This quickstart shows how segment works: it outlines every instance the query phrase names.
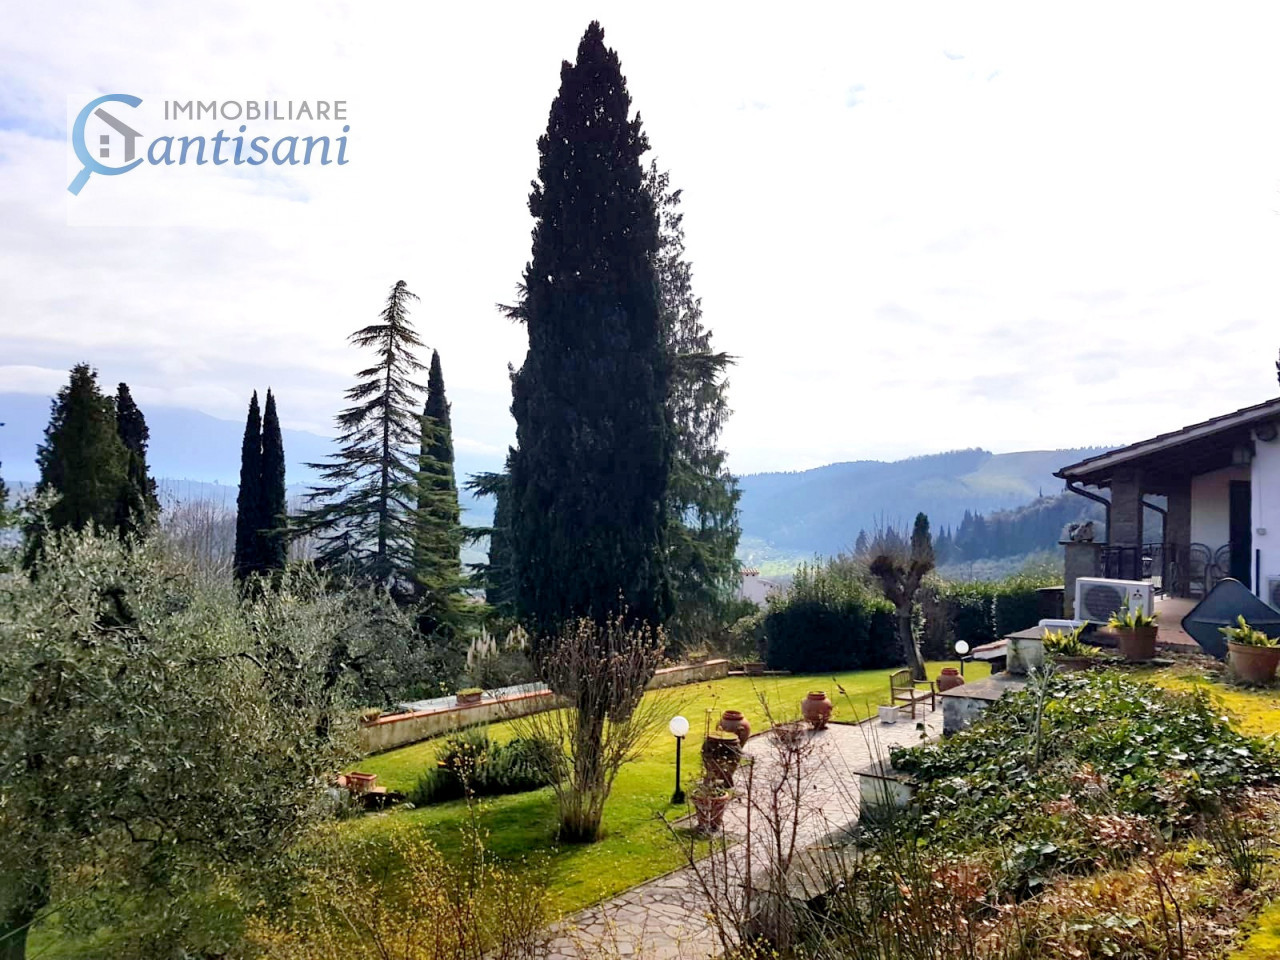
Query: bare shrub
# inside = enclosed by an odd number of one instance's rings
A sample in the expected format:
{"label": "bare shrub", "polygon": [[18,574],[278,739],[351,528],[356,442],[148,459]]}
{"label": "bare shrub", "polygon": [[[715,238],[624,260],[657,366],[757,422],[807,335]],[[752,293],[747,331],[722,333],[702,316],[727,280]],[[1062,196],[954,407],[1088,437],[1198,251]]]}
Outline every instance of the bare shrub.
{"label": "bare shrub", "polygon": [[666,702],[662,696],[644,697],[646,685],[657,668],[664,642],[663,632],[644,626],[632,626],[619,615],[601,624],[583,618],[566,624],[552,642],[543,645],[538,668],[544,682],[564,700],[565,708],[532,715],[515,722],[522,737],[544,740],[552,745],[553,770],[560,820],[560,839],[569,842],[592,842],[600,836],[604,806],[620,768],[645,748],[659,728]]}

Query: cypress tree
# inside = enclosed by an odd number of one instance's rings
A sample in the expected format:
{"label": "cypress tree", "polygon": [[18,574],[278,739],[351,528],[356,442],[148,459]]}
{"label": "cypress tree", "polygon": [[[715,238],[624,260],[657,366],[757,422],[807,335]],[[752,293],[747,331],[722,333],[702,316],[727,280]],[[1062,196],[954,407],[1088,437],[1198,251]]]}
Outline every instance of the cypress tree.
{"label": "cypress tree", "polygon": [[311,487],[306,500],[314,505],[296,518],[295,530],[317,539],[316,564],[339,570],[355,582],[386,586],[401,600],[409,600],[415,592],[416,507],[421,421],[412,395],[423,388],[410,378],[424,368],[412,351],[422,345],[409,320],[408,306],[416,297],[401,280],[391,290],[378,322],[355,331],[349,339],[357,346],[374,350],[378,359],[375,365],[357,372],[358,382],[345,393],[351,405],[337,416],[340,449],[327,462],[308,464],[320,472],[321,484]]}
{"label": "cypress tree", "polygon": [[128,453],[117,431],[113,399],[100,393],[96,372],[83,362],[71,370],[69,381],[52,401],[50,421],[46,428],[44,442],[37,447],[37,461],[41,473],[36,493],[56,495],[46,512],[28,530],[24,562],[29,568],[41,553],[45,531],[69,528],[77,531],[92,526],[101,531],[118,530],[119,504],[128,480]]}
{"label": "cypress tree", "polygon": [[463,585],[460,552],[463,535],[454,466],[454,455],[451,432],[451,409],[446,397],[439,352],[433,351],[428,375],[427,394],[421,420],[416,518],[417,528],[414,563],[415,581],[420,611],[420,625],[424,633],[450,632],[457,627],[463,612],[461,590]]}
{"label": "cypress tree", "polygon": [[740,578],[737,549],[741,534],[737,506],[741,495],[735,478],[726,470],[726,452],[719,447],[719,437],[729,414],[725,374],[733,359],[712,349],[710,332],[702,323],[702,302],[692,291],[692,269],[685,252],[681,191],[671,189],[669,175],[652,162],[646,172],[646,188],[653,199],[661,222],[656,265],[662,325],[671,365],[670,392],[666,403],[675,438],[668,498],[670,525],[670,565],[676,608],[670,631],[677,644],[687,644],[711,629],[734,594]]}
{"label": "cypress tree", "polygon": [[529,348],[523,366],[513,377],[513,404],[518,443],[511,469],[511,528],[518,611],[538,638],[572,617],[588,616],[600,621],[624,610],[628,619],[662,625],[671,613],[672,599],[667,567],[667,491],[673,444],[666,408],[670,372],[658,302],[655,266],[659,227],[652,197],[645,188],[640,157],[649,148],[638,117],[629,119],[630,101],[616,52],[605,47],[603,29],[593,21],[580,41],[575,64],[562,64],[560,90],[551,107],[547,130],[539,141],[539,172],[528,203],[535,220],[532,257],[525,271],[521,315],[528,328]]}
{"label": "cypress tree", "polygon": [[257,393],[255,389],[250,401],[242,443],[241,464],[237,502],[236,530],[233,569],[236,579],[242,581],[262,569],[262,559],[259,553],[260,543],[258,535],[263,514],[262,493],[262,426]]}
{"label": "cypress tree", "polygon": [[287,559],[287,542],[285,536],[287,517],[285,459],[282,435],[273,392],[268,389],[262,420],[260,493],[258,498],[261,509],[258,531],[258,559],[262,573],[284,571]]}
{"label": "cypress tree", "polygon": [[127,383],[121,382],[118,386],[115,402],[117,432],[128,454],[127,481],[118,505],[118,526],[122,533],[135,533],[145,531],[159,514],[160,508],[155,481],[150,475],[146,457],[149,438],[149,430],[143,414],[134,401]]}

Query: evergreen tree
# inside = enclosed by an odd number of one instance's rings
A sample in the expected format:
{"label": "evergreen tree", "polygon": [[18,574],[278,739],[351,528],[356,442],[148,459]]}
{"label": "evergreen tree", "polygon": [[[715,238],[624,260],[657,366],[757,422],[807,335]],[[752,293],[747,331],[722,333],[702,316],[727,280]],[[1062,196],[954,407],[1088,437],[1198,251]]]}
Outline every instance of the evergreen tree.
{"label": "evergreen tree", "polygon": [[512,538],[518,611],[538,638],[572,618],[585,615],[600,621],[624,609],[628,619],[661,625],[673,608],[667,567],[668,487],[673,445],[666,404],[670,374],[657,293],[658,224],[653,200],[644,186],[640,157],[649,148],[638,117],[629,120],[630,99],[616,53],[605,47],[603,29],[593,21],[580,41],[575,64],[562,64],[560,90],[552,104],[547,130],[539,141],[539,172],[528,204],[535,220],[532,258],[525,272],[521,317],[528,327],[529,351],[512,383],[518,443],[511,469]]}
{"label": "evergreen tree", "polygon": [[122,381],[118,386],[115,402],[117,432],[128,454],[127,481],[118,504],[117,525],[123,533],[136,533],[145,531],[158,516],[160,509],[155,481],[150,475],[146,457],[149,438],[149,431],[144,416],[132,398],[128,385]]}
{"label": "evergreen tree", "polygon": [[11,521],[7,505],[9,492],[1,474],[0,477],[0,530],[10,525]]}
{"label": "evergreen tree", "polygon": [[233,570],[237,581],[243,581],[253,574],[261,572],[263,565],[258,534],[264,514],[262,496],[262,426],[258,397],[255,389],[251,397],[242,444],[241,463],[237,501],[237,515]]}
{"label": "evergreen tree", "polygon": [[41,527],[31,529],[27,562],[34,561],[41,547],[43,531],[67,528],[79,530],[92,526],[102,531],[118,529],[118,506],[128,479],[128,453],[117,431],[114,402],[99,390],[96,372],[83,362],[72,369],[68,385],[62,388],[52,403],[50,422],[46,428],[44,442],[38,447],[37,458],[40,474],[37,493],[57,495],[41,522]]}
{"label": "evergreen tree", "polygon": [[286,537],[287,515],[285,463],[283,442],[275,400],[272,390],[268,389],[263,415],[261,445],[261,468],[258,500],[260,509],[256,552],[260,571],[267,574],[284,571],[287,560],[287,544]]}
{"label": "evergreen tree", "polygon": [[502,616],[510,616],[515,613],[514,578],[510,523],[510,489],[509,482],[512,453],[509,451],[503,472],[472,475],[465,486],[476,496],[489,496],[494,498],[493,526],[486,530],[476,531],[481,535],[489,535],[488,557],[485,563],[472,565],[476,580],[484,586],[486,603]]}
{"label": "evergreen tree", "polygon": [[428,376],[427,394],[422,414],[416,515],[417,531],[414,562],[415,583],[419,605],[420,625],[424,633],[453,632],[464,614],[460,552],[463,534],[454,468],[454,455],[451,432],[450,405],[447,401],[439,353],[433,350]]}
{"label": "evergreen tree", "polygon": [[860,529],[855,542],[854,552],[855,556],[861,556],[866,554],[869,548],[869,539],[865,529]]}
{"label": "evergreen tree", "polygon": [[667,408],[675,440],[668,493],[670,564],[676,608],[671,630],[676,642],[687,644],[717,622],[740,580],[737,548],[741,533],[737,507],[740,495],[736,479],[725,468],[726,454],[717,444],[729,412],[725,373],[732,360],[727,354],[712,351],[710,331],[703,326],[701,300],[692,293],[692,269],[685,252],[681,191],[671,189],[669,175],[652,162],[646,172],[646,187],[658,211],[660,232],[656,264],[661,320],[672,373]]}
{"label": "evergreen tree", "polygon": [[319,471],[322,483],[311,488],[306,499],[315,506],[298,516],[296,529],[317,539],[317,564],[339,570],[355,582],[387,586],[402,601],[413,595],[421,417],[416,412],[413,394],[423,389],[411,377],[424,369],[412,351],[422,345],[408,317],[408,306],[416,297],[401,280],[391,290],[378,322],[353,332],[349,340],[358,347],[375,350],[377,363],[357,373],[358,382],[345,393],[351,405],[337,416],[340,449],[327,462],[308,464]]}

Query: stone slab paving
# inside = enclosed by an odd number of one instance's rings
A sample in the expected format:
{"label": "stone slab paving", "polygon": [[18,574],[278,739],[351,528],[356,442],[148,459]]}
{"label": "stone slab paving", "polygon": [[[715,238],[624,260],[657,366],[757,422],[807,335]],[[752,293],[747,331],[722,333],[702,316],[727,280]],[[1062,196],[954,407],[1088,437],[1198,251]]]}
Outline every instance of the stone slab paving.
{"label": "stone slab paving", "polygon": [[[577,960],[605,956],[637,957],[646,960],[690,960],[715,956],[722,948],[707,915],[707,898],[695,867],[686,867],[636,887],[567,919],[554,932],[543,953],[547,960]],[[808,735],[811,752],[803,759],[797,849],[808,846],[851,825],[858,818],[858,778],[855,771],[887,760],[889,750],[941,736],[943,712],[924,709],[913,722],[904,711],[901,721],[886,725],[874,717],[857,725],[838,724]],[[769,773],[778,769],[778,750],[770,732],[750,739],[745,750],[754,758],[754,786],[772,782]],[[748,875],[747,845],[740,841],[723,852],[719,873],[729,887],[741,891]],[[755,861],[750,868],[754,874],[764,865],[760,851],[774,833],[758,799],[750,815]],[[724,826],[729,837],[747,838],[748,803],[739,795],[726,813]],[[737,782],[740,792],[746,783],[741,767]]]}

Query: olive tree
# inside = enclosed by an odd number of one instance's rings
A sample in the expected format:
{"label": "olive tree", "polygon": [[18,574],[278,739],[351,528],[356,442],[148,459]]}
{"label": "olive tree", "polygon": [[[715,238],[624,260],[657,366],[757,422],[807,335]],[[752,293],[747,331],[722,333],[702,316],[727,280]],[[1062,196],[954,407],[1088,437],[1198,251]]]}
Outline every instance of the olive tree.
{"label": "olive tree", "polygon": [[[367,609],[352,608],[345,597],[287,577],[279,593],[241,602],[231,585],[196,576],[159,543],[129,543],[87,531],[50,533],[32,576],[0,574],[0,837],[0,958],[23,958],[29,929],[54,910],[61,924],[113,927],[142,918],[164,950],[135,947],[134,955],[189,955],[181,937],[192,936],[192,903],[226,880],[242,879],[263,868],[323,809],[325,779],[350,755],[354,730],[339,644],[358,645]],[[226,944],[201,944],[200,955],[224,952]]]}

